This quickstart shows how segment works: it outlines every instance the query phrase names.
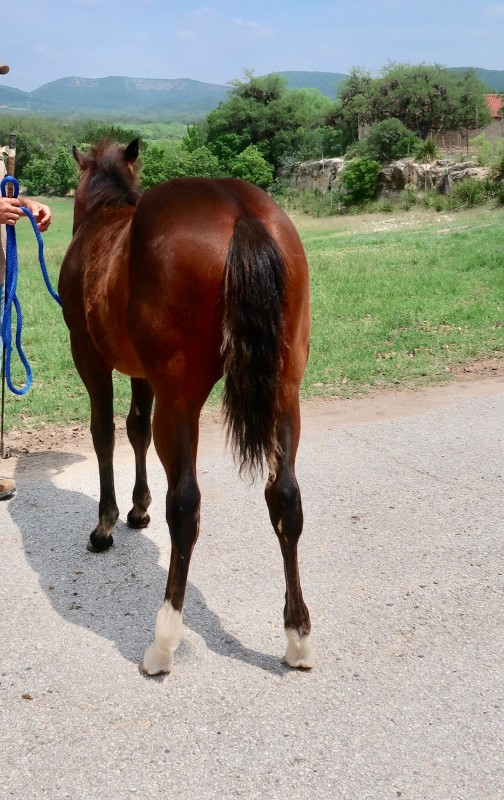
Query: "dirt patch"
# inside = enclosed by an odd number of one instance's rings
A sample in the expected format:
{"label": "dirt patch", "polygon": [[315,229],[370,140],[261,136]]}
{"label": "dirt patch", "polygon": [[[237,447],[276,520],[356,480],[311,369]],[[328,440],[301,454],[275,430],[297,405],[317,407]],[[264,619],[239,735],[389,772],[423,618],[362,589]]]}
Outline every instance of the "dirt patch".
{"label": "dirt patch", "polygon": [[[471,390],[471,384],[480,383],[483,391],[494,380],[499,383],[504,380],[504,359],[495,358],[450,368],[447,373],[448,384],[440,387],[413,387],[379,388],[373,387],[351,398],[318,398],[302,401],[303,418],[307,420],[326,417],[333,414],[343,423],[354,417],[360,421],[416,413],[429,402],[436,404],[436,396],[443,398],[443,402]],[[93,447],[88,425],[74,425],[65,428],[51,427],[36,430],[24,429],[12,430],[5,435],[4,448],[4,457],[8,459],[33,453],[50,452],[93,452]],[[219,409],[205,407],[201,419],[201,428],[218,426],[222,421]],[[116,442],[118,446],[128,441],[124,419],[116,418]]]}

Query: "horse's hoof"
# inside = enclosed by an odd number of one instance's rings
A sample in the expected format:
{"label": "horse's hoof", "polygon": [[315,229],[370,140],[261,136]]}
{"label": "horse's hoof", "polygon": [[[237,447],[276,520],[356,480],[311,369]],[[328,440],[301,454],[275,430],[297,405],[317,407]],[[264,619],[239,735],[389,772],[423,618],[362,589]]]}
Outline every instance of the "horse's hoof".
{"label": "horse's hoof", "polygon": [[150,676],[169,674],[173,667],[173,653],[169,651],[161,651],[156,642],[153,642],[148,648],[142,661],[139,666],[140,671]]}
{"label": "horse's hoof", "polygon": [[290,629],[286,629],[286,633],[288,641],[287,649],[283,660],[293,668],[308,670],[314,666],[316,658],[314,649],[311,644],[309,636],[300,637],[297,631]]}
{"label": "horse's hoof", "polygon": [[128,526],[132,529],[143,529],[147,527],[150,522],[150,518],[149,514],[145,514],[142,518],[135,515],[132,509],[127,516],[127,522]]}
{"label": "horse's hoof", "polygon": [[93,531],[90,536],[90,539],[87,545],[87,551],[94,553],[98,553],[103,552],[107,550],[112,546],[113,542],[113,537],[114,536],[110,535],[105,539],[96,535],[95,531]]}

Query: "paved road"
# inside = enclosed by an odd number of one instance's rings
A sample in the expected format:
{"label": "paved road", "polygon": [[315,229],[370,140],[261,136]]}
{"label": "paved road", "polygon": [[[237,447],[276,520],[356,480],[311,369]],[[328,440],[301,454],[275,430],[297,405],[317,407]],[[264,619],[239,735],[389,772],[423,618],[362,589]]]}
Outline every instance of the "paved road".
{"label": "paved road", "polygon": [[[292,672],[279,662],[285,646],[282,628],[283,574],[277,542],[269,527],[261,486],[248,487],[239,481],[214,424],[203,427],[199,465],[203,501],[202,534],[193,559],[185,615],[186,632],[171,676],[148,680],[136,667],[152,635],[154,618],[163,596],[170,543],[163,519],[165,481],[154,453],[151,457],[153,500],[151,529],[140,535],[118,522],[114,549],[98,557],[84,548],[97,514],[97,479],[94,459],[82,451],[30,455],[1,464],[13,470],[20,487],[16,499],[0,505],[0,798],[26,800],[44,798],[168,798],[203,800],[233,798],[387,800],[496,800],[504,797],[503,567],[504,381],[496,380],[422,393],[306,406],[298,472],[304,498],[306,524],[300,551],[305,596],[311,610],[319,662],[311,673]],[[132,464],[125,446],[118,447],[117,486],[123,521],[131,492]]]}

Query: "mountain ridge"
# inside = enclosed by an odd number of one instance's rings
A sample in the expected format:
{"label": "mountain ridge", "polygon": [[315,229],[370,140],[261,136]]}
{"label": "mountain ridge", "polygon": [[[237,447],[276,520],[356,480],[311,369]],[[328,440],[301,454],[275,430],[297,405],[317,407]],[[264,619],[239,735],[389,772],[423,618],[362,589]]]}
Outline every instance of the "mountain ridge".
{"label": "mountain ridge", "polygon": [[[88,78],[72,76],[49,82],[30,92],[0,85],[0,113],[40,114],[54,117],[65,116],[100,116],[105,118],[136,115],[141,118],[191,121],[208,113],[227,97],[230,87],[186,78],[166,79],[119,76],[109,76],[102,78]],[[347,78],[347,74],[316,71],[284,71],[276,73],[286,78],[288,89],[308,88],[317,89],[332,100],[336,98],[340,84]],[[504,91],[504,71],[474,68],[477,75],[488,87],[490,91],[499,92]],[[468,67],[456,67],[449,70],[460,72]]]}

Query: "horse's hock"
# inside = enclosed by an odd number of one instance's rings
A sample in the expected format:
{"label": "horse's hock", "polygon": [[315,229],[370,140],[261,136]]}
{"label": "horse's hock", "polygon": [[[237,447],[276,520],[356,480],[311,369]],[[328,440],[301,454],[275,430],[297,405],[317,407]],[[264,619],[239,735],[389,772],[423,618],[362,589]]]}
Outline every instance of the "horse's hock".
{"label": "horse's hock", "polygon": [[[381,196],[388,196],[409,188],[419,191],[437,190],[444,194],[448,193],[454,184],[466,178],[484,179],[489,176],[489,169],[478,166],[475,160],[455,162],[447,157],[427,164],[418,163],[412,159],[405,159],[391,162],[383,167],[379,174]],[[291,188],[317,190],[323,193],[339,190],[342,172],[350,162],[342,158],[334,158],[298,163],[284,176]]]}

